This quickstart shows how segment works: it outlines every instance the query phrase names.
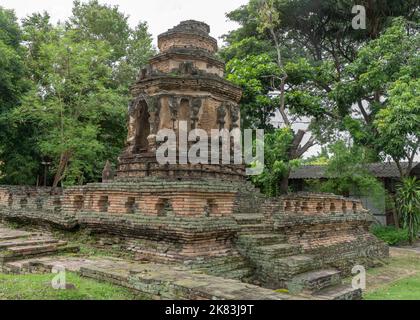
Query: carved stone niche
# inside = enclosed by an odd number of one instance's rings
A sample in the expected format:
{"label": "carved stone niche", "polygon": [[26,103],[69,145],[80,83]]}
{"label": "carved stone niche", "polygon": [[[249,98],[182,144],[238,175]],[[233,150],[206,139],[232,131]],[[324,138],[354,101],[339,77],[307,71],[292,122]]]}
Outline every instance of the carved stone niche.
{"label": "carved stone niche", "polygon": [[157,127],[158,125],[158,117],[160,106],[160,100],[156,97],[152,97],[142,94],[130,103],[129,108],[128,135],[126,152],[130,154],[139,154],[150,151],[154,151],[155,147]]}
{"label": "carved stone niche", "polygon": [[168,102],[169,111],[172,123],[172,129],[179,130],[179,122],[183,121],[187,122],[187,130],[195,129],[198,121],[199,120],[198,116],[202,106],[202,99],[198,97],[182,96],[169,97]]}

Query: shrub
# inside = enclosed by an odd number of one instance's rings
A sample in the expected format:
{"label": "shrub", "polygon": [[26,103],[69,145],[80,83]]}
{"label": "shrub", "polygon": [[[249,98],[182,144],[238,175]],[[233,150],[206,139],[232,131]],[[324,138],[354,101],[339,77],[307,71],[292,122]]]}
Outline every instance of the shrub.
{"label": "shrub", "polygon": [[409,243],[412,245],[417,238],[420,227],[420,181],[413,177],[403,179],[402,183],[399,186],[397,192],[397,207],[398,211],[403,223],[404,228],[408,230],[409,239]]}
{"label": "shrub", "polygon": [[392,246],[407,243],[409,239],[409,237],[408,233],[406,229],[397,229],[393,226],[389,226],[385,227],[380,225],[376,225],[372,227],[372,233],[377,237],[388,244]]}

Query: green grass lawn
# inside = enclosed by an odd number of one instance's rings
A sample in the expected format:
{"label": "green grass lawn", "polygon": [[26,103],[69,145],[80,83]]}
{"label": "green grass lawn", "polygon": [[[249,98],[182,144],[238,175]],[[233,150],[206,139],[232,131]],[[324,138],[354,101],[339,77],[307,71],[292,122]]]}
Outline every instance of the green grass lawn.
{"label": "green grass lawn", "polygon": [[386,266],[372,269],[367,272],[367,289],[364,293],[364,300],[420,300],[420,254],[416,253],[407,252],[391,249],[391,255],[389,262]]}
{"label": "green grass lawn", "polygon": [[395,282],[382,288],[365,294],[364,297],[367,300],[420,300],[420,273],[418,275],[402,279]]}
{"label": "green grass lawn", "polygon": [[90,279],[79,277],[77,274],[66,272],[66,282],[75,286],[75,289],[57,290],[52,288],[51,281],[55,275],[51,274],[8,275],[0,274],[0,300],[130,300],[139,299],[141,298],[127,289],[105,283],[98,282]]}

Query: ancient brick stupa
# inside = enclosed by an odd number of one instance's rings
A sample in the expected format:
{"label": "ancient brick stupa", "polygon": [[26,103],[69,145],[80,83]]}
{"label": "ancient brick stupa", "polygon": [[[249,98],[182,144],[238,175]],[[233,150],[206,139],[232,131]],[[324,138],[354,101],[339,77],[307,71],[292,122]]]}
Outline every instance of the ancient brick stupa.
{"label": "ancient brick stupa", "polygon": [[[157,140],[158,130],[171,129],[180,137],[182,121],[187,126],[181,130],[203,129],[210,138],[212,129],[228,129],[240,128],[240,114],[239,103],[242,89],[224,80],[224,63],[215,57],[217,41],[209,36],[210,28],[205,23],[194,21],[184,21],[172,29],[160,35],[158,41],[160,53],[152,58],[148,66],[140,72],[138,79],[131,89],[132,101],[129,106],[128,136],[125,148],[120,156],[115,179],[111,182],[108,175],[101,184],[91,184],[81,189],[74,189],[67,191],[71,198],[69,206],[77,210],[103,212],[99,215],[82,218],[84,224],[101,232],[111,231],[116,234],[138,236],[143,240],[133,247],[139,257],[156,260],[186,260],[224,255],[231,251],[231,243],[237,227],[232,215],[238,190],[246,188],[244,166],[232,164],[194,164],[180,162],[180,144],[186,142],[187,148],[192,144],[179,138],[176,147],[177,162],[172,164],[158,163],[156,153],[160,144]],[[125,213],[136,217],[136,222],[125,220],[117,222]]]}
{"label": "ancient brick stupa", "polygon": [[[201,165],[179,164],[179,147],[178,151],[178,164],[165,166],[156,163],[156,153],[157,146],[156,137],[159,130],[166,129],[171,129],[179,133],[181,121],[187,122],[185,130],[189,132],[193,129],[204,129],[210,138],[212,129],[226,129],[230,131],[235,128],[240,128],[240,110],[238,104],[241,97],[241,89],[223,79],[224,71],[224,64],[214,56],[217,50],[217,41],[209,35],[210,27],[204,23],[195,21],[184,21],[174,28],[159,36],[158,45],[161,53],[152,58],[148,67],[142,70],[138,81],[132,88],[133,100],[129,108],[129,118],[127,146],[121,158],[118,168],[117,180],[133,180],[133,178],[155,177],[170,178],[211,178],[216,177],[228,180],[244,178],[243,167],[228,165]],[[177,145],[184,143],[181,138]]]}
{"label": "ancient brick stupa", "polygon": [[[0,187],[0,218],[37,221],[71,229],[79,226],[108,237],[114,237],[141,260],[188,265],[214,275],[254,282],[267,287],[291,289],[339,299],[360,297],[360,290],[340,286],[340,274],[347,274],[357,263],[367,267],[388,254],[388,248],[368,231],[374,220],[368,211],[364,210],[359,200],[330,195],[308,194],[296,194],[268,200],[246,180],[243,165],[225,164],[160,164],[155,157],[161,142],[156,141],[160,129],[172,129],[178,136],[182,130],[203,129],[208,133],[213,129],[240,129],[240,110],[238,106],[242,90],[223,79],[224,64],[215,57],[218,42],[209,35],[209,25],[195,21],[186,21],[159,36],[160,53],[151,59],[149,66],[140,72],[139,78],[132,88],[132,101],[129,107],[128,136],[126,146],[120,157],[115,178],[109,165],[105,168],[103,182],[65,189],[62,195],[49,195],[45,190],[8,187]],[[178,144],[175,148],[179,157],[180,149]],[[183,129],[178,125],[182,122],[187,126]]]}

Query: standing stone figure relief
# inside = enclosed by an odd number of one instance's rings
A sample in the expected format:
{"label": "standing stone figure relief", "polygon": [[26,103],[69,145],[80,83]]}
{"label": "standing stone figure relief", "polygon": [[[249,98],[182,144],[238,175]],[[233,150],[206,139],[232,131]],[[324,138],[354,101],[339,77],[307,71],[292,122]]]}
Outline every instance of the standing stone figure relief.
{"label": "standing stone figure relief", "polygon": [[150,122],[149,107],[147,101],[149,98],[144,95],[139,95],[136,99],[131,102],[129,106],[128,134],[127,143],[127,153],[133,154],[134,153],[138,153],[143,151],[147,151],[149,144],[147,138],[150,133]]}
{"label": "standing stone figure relief", "polygon": [[158,127],[160,119],[159,118],[160,108],[161,110],[160,98],[156,97],[147,97],[146,100],[148,106],[149,116],[149,121],[150,131],[149,129],[150,134],[147,137],[148,145],[150,153],[151,152],[155,152],[157,147],[157,141],[156,143]]}
{"label": "standing stone figure relief", "polygon": [[232,125],[231,124],[231,129],[234,129],[239,127],[240,113],[239,106],[232,104],[230,106],[231,121]]}
{"label": "standing stone figure relief", "polygon": [[217,122],[219,125],[219,130],[224,129],[225,123],[226,122],[225,119],[227,113],[226,110],[225,104],[221,104],[217,109]]}
{"label": "standing stone figure relief", "polygon": [[136,130],[136,126],[137,120],[139,116],[139,97],[130,102],[128,108],[128,135],[127,139],[126,144],[127,153],[133,153],[135,144]]}
{"label": "standing stone figure relief", "polygon": [[168,100],[169,111],[170,111],[172,123],[172,129],[175,129],[175,123],[177,119],[178,109],[178,107],[179,103],[177,98],[175,97],[170,97]]}
{"label": "standing stone figure relief", "polygon": [[191,61],[184,61],[186,62],[182,62],[179,66],[179,70],[180,74],[185,75],[194,75],[198,74],[198,70],[195,67],[193,62]]}
{"label": "standing stone figure relief", "polygon": [[195,98],[192,100],[191,107],[192,111],[191,113],[192,129],[196,129],[196,125],[198,120],[199,120],[198,116],[202,105],[202,99],[200,98]]}
{"label": "standing stone figure relief", "polygon": [[149,113],[149,118],[150,132],[151,134],[155,134],[157,133],[158,123],[159,117],[158,116],[160,112],[161,107],[160,103],[160,99],[157,97],[153,97],[147,96],[146,95],[145,100],[147,104],[147,108]]}

